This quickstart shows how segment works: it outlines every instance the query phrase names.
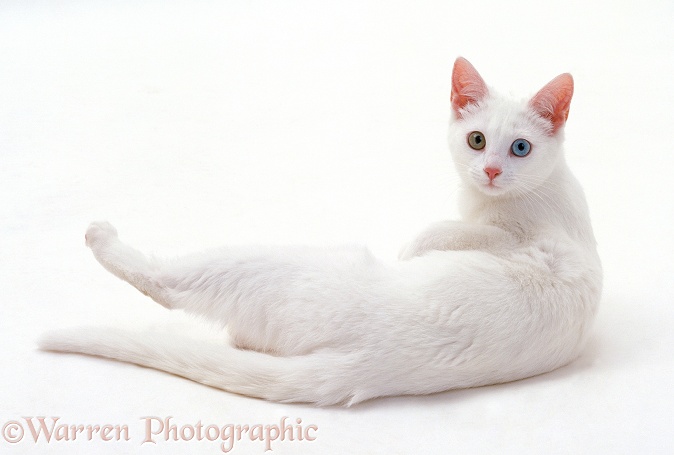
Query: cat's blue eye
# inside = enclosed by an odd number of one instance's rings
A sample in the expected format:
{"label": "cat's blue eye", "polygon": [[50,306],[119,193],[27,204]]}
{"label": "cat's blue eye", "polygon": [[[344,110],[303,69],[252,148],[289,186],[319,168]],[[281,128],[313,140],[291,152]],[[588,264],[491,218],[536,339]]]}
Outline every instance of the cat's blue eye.
{"label": "cat's blue eye", "polygon": [[511,150],[514,155],[519,157],[523,157],[529,154],[531,147],[530,143],[524,139],[516,139],[511,146]]}

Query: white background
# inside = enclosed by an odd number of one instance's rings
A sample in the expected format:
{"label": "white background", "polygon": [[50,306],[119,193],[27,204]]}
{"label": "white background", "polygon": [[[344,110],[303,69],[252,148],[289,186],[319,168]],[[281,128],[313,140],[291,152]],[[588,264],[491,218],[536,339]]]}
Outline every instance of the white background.
{"label": "white background", "polygon": [[[280,1],[251,0],[220,2],[5,1],[0,8],[0,424],[26,416],[58,416],[66,424],[128,424],[131,442],[0,442],[1,453],[221,453],[217,442],[163,442],[142,445],[142,416],[173,416],[177,424],[275,424],[285,415],[319,427],[316,442],[275,442],[272,453],[472,453],[672,453],[674,406],[673,163],[674,4],[669,1],[464,2]],[[399,247],[427,223],[455,216],[456,177],[446,146],[451,67],[458,54],[470,59],[490,85],[523,97],[532,94],[560,72],[572,72],[577,86],[566,131],[567,161],[585,187],[605,268],[605,288],[591,343],[578,362],[549,374],[509,384],[426,396],[379,399],[348,409],[276,404],[229,394],[162,373],[102,359],[36,352],[35,339],[45,330],[76,325],[185,325],[182,316],[169,313],[102,269],[84,246],[83,234],[89,221],[106,218],[118,227],[122,239],[149,252],[172,255],[218,245],[255,243],[366,244],[383,259],[394,259]],[[263,443],[241,441],[232,453],[264,453]]]}

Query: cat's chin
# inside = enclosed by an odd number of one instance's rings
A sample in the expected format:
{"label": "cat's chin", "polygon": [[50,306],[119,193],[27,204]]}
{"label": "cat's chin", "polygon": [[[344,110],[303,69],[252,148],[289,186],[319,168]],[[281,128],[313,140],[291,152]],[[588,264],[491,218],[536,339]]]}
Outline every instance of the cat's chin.
{"label": "cat's chin", "polygon": [[480,193],[484,194],[484,195],[492,197],[496,197],[503,196],[508,193],[508,190],[505,188],[496,184],[491,183],[487,184],[482,183],[478,183],[476,186]]}

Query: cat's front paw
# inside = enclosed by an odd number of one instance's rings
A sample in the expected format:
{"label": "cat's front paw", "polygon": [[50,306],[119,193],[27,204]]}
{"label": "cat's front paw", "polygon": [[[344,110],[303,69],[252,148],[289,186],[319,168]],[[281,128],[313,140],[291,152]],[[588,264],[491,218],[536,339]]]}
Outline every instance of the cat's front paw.
{"label": "cat's front paw", "polygon": [[85,235],[85,243],[87,247],[92,248],[96,246],[108,243],[112,240],[118,238],[117,230],[108,221],[98,221],[90,223]]}
{"label": "cat's front paw", "polygon": [[412,242],[403,246],[398,255],[398,259],[402,261],[409,260],[418,255],[419,255],[419,251],[418,251],[414,242]]}

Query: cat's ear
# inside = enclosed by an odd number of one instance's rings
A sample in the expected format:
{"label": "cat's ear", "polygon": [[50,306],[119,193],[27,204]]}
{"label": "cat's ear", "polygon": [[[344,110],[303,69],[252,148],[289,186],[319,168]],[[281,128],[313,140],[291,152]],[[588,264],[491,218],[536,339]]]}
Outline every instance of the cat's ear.
{"label": "cat's ear", "polygon": [[488,89],[484,81],[472,64],[460,56],[455,62],[453,69],[451,95],[451,104],[457,118],[461,118],[461,111],[467,104],[475,104],[484,98],[488,93]]}
{"label": "cat's ear", "polygon": [[540,116],[549,120],[552,124],[552,134],[556,133],[558,129],[564,125],[568,117],[574,86],[573,78],[570,74],[566,73],[555,78],[540,90],[531,100],[529,104]]}

